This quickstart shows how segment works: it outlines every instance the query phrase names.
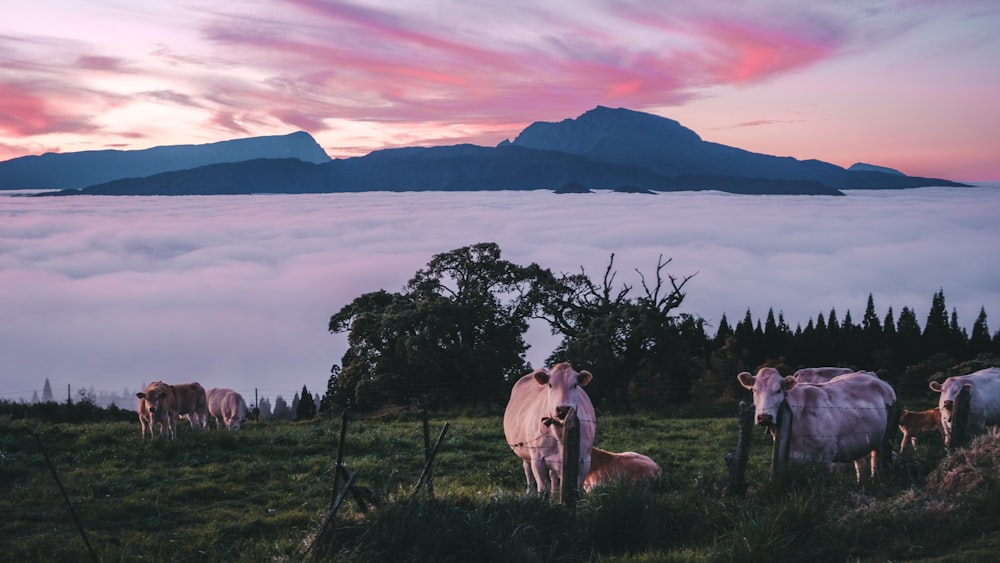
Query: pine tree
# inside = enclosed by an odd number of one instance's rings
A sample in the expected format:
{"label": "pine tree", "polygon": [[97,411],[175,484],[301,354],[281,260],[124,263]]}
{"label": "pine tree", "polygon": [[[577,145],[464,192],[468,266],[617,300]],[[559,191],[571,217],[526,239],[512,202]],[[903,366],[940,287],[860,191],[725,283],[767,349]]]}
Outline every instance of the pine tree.
{"label": "pine tree", "polygon": [[969,348],[970,354],[974,357],[980,354],[988,353],[992,346],[985,308],[982,306],[978,316],[973,326],[971,336],[969,342]]}
{"label": "pine tree", "polygon": [[308,420],[314,418],[316,414],[316,404],[311,394],[304,384],[302,390],[299,396],[299,401],[295,408],[295,416],[297,420]]}
{"label": "pine tree", "polygon": [[950,338],[949,321],[946,307],[943,289],[933,295],[931,306],[923,332],[923,344],[928,354],[940,352],[948,352],[950,347],[949,344]]}
{"label": "pine tree", "polygon": [[43,388],[41,402],[54,402],[54,398],[51,386],[48,378],[46,378],[44,384]]}

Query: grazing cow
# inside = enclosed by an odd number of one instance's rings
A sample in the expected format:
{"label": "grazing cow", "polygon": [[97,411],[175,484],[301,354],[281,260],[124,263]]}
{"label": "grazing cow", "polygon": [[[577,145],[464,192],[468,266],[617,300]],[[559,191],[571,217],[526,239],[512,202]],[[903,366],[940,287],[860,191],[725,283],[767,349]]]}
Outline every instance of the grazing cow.
{"label": "grazing cow", "polygon": [[968,430],[973,435],[985,433],[987,425],[1000,425],[1000,368],[992,367],[966,375],[949,377],[943,383],[931,382],[929,386],[932,390],[941,394],[939,400],[940,418],[945,445],[950,447],[954,402],[960,390],[965,386],[970,390],[968,422]]}
{"label": "grazing cow", "polygon": [[591,451],[591,466],[584,483],[584,490],[588,492],[599,486],[612,482],[621,481],[633,483],[658,479],[661,474],[661,468],[650,458],[644,455],[632,452],[615,453],[594,447]]}
{"label": "grazing cow", "polygon": [[856,371],[850,368],[832,367],[821,367],[819,368],[804,368],[796,371],[792,376],[801,383],[823,383],[828,381],[835,377]]}
{"label": "grazing cow", "polygon": [[246,417],[248,409],[243,397],[236,391],[226,388],[213,388],[207,391],[208,410],[210,417],[214,419],[218,429],[224,426],[230,430],[239,430],[242,422]]}
{"label": "grazing cow", "polygon": [[198,383],[171,385],[158,381],[149,384],[145,390],[135,395],[140,399],[145,401],[155,421],[161,422],[161,436],[166,428],[171,438],[176,438],[176,427],[178,419],[181,415],[186,415],[193,428],[205,428],[208,414],[206,393],[203,387]]}
{"label": "grazing cow", "polygon": [[905,409],[901,411],[898,425],[903,434],[902,440],[900,446],[900,455],[904,452],[907,443],[909,442],[912,449],[916,449],[917,438],[920,434],[942,430],[941,425],[940,407],[935,408],[923,411],[910,411]]}
{"label": "grazing cow", "polygon": [[744,371],[737,376],[740,384],[753,392],[757,424],[768,428],[775,435],[778,409],[782,400],[787,400],[792,416],[788,450],[789,461],[808,463],[823,463],[830,467],[837,462],[854,462],[860,481],[864,461],[870,452],[871,474],[875,475],[883,447],[887,426],[889,409],[896,401],[895,391],[889,385],[869,372],[858,372],[839,376],[826,383],[811,384],[798,382],[794,377],[782,377],[774,368],[761,368],[756,376]]}
{"label": "grazing cow", "polygon": [[587,371],[576,372],[569,363],[560,363],[550,369],[539,369],[524,376],[513,386],[510,399],[505,411],[503,423],[506,440],[515,454],[522,459],[529,495],[535,487],[540,495],[559,490],[562,464],[562,424],[571,410],[575,409],[580,428],[580,453],[577,489],[582,490],[591,465],[591,452],[596,429],[596,416],[591,400],[583,388],[592,380],[592,374]]}

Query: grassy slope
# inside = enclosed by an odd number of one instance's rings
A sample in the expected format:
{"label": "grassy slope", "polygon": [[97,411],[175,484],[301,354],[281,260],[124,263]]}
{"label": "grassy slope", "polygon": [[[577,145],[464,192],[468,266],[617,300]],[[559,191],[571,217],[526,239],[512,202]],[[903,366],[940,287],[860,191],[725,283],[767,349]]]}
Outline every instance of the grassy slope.
{"label": "grassy slope", "polygon": [[[921,489],[925,477],[941,458],[939,438],[902,460],[897,472],[881,483],[856,485],[851,473],[832,475],[804,470],[784,478],[780,487],[766,480],[770,439],[756,431],[748,477],[752,485],[746,499],[725,496],[726,470],[721,457],[737,443],[735,418],[671,418],[655,415],[601,416],[596,445],[617,451],[633,450],[648,454],[664,468],[663,479],[649,487],[612,487],[586,497],[573,512],[545,500],[523,498],[522,468],[503,440],[500,413],[483,416],[438,416],[431,423],[432,440],[446,421],[450,426],[435,466],[435,501],[411,493],[423,466],[422,425],[415,417],[395,416],[350,421],[344,465],[380,499],[381,509],[365,516],[351,500],[339,512],[330,560],[463,561],[472,558],[499,561],[650,561],[791,559],[950,560],[964,544],[966,560],[995,552],[1000,538],[998,479],[987,481],[965,505],[951,498],[929,498]],[[56,468],[88,537],[102,560],[244,561],[299,560],[331,500],[333,462],[339,434],[339,420],[276,424],[251,424],[242,432],[194,432],[183,426],[178,441],[140,440],[138,423],[49,425],[0,417],[0,517],[1,560],[88,560],[86,549],[35,440],[38,435]]]}

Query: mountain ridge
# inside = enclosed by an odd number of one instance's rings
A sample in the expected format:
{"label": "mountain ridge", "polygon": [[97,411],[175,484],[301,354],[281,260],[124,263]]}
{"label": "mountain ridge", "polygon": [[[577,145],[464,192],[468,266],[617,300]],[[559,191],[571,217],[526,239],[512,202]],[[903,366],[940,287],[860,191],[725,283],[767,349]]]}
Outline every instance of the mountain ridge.
{"label": "mountain ridge", "polygon": [[115,195],[138,194],[175,195],[237,193],[300,193],[384,191],[556,190],[574,182],[590,189],[657,191],[714,190],[758,194],[843,195],[842,189],[894,189],[927,186],[966,186],[949,180],[907,176],[891,169],[865,164],[852,171],[827,162],[761,154],[706,141],[673,119],[627,109],[599,106],[579,116],[557,122],[534,122],[512,140],[506,140],[493,147],[467,144],[432,147],[407,147],[377,150],[363,156],[314,162],[299,160],[300,164],[269,154],[260,158],[174,170],[139,178],[119,178],[64,192]]}

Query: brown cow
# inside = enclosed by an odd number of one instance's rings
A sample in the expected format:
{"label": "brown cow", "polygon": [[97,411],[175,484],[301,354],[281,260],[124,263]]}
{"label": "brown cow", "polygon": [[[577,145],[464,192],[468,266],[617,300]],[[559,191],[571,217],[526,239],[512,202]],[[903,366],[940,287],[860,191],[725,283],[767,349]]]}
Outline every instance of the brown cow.
{"label": "brown cow", "polygon": [[588,492],[599,486],[616,481],[621,481],[635,483],[648,480],[654,480],[659,478],[661,474],[661,469],[650,457],[634,452],[615,453],[594,447],[591,451],[591,466],[584,483],[584,490]]}
{"label": "brown cow", "polygon": [[900,454],[904,452],[908,441],[913,449],[915,450],[917,438],[920,434],[937,431],[943,432],[939,406],[931,409],[923,411],[911,411],[904,409],[901,413],[899,419],[899,428],[903,432],[903,436],[900,446]]}
{"label": "brown cow", "polygon": [[160,436],[169,433],[170,438],[174,438],[176,425],[171,425],[172,418],[170,413],[176,409],[175,404],[174,392],[171,386],[160,381],[156,381],[149,384],[143,391],[136,394],[139,401],[139,416],[144,436],[147,423],[152,438],[156,423],[160,422]]}
{"label": "brown cow", "polygon": [[[148,403],[145,398],[139,398],[139,402],[137,410],[139,419],[141,426],[141,435],[143,440],[148,430],[151,439],[154,437],[154,429],[155,425],[154,416],[149,407]],[[164,427],[161,423],[161,434],[164,428]]]}
{"label": "brown cow", "polygon": [[176,438],[176,425],[180,415],[186,415],[194,428],[205,428],[207,424],[208,411],[206,394],[204,388],[197,382],[185,384],[171,385],[157,381],[148,385],[145,390],[135,395],[140,399],[145,401],[154,422],[160,421],[162,436],[166,427],[171,439]]}

